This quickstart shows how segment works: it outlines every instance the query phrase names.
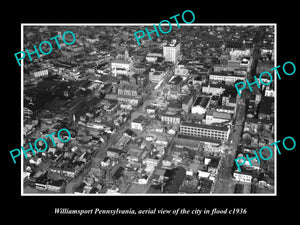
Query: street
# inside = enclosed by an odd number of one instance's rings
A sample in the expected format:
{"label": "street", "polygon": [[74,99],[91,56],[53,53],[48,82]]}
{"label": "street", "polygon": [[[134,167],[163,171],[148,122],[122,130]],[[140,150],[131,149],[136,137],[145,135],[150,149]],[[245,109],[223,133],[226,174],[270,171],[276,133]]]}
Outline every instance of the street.
{"label": "street", "polygon": [[234,124],[234,128],[231,132],[229,140],[230,144],[228,150],[224,152],[220,161],[220,168],[214,191],[214,193],[232,193],[233,187],[232,182],[234,182],[232,179],[232,169],[234,162],[234,161],[236,154],[237,148],[240,142],[241,136],[243,130],[243,126],[245,117],[245,105],[244,100],[238,97],[237,102],[236,120]]}

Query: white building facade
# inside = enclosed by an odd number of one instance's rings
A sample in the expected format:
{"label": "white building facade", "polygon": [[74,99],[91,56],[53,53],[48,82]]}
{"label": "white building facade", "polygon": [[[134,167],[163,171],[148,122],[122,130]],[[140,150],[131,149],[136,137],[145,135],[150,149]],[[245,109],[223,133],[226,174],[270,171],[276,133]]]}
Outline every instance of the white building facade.
{"label": "white building facade", "polygon": [[176,63],[179,58],[180,54],[180,48],[181,44],[179,43],[171,44],[167,46],[163,46],[163,55],[165,59],[166,62],[171,62]]}
{"label": "white building facade", "polygon": [[32,75],[36,78],[41,77],[48,76],[49,72],[48,73],[48,69],[43,69],[45,70],[40,70],[32,72]]}
{"label": "white building facade", "polygon": [[128,60],[127,60],[116,59],[111,62],[111,69],[113,73],[115,76],[119,74],[127,75],[127,74],[130,70],[133,64],[134,63]]}

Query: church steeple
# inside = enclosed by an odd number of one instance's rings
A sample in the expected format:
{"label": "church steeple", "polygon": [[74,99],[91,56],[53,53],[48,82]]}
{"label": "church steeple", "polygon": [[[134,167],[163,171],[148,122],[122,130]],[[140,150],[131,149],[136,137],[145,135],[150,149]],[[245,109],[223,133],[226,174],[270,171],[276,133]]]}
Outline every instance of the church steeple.
{"label": "church steeple", "polygon": [[129,54],[127,49],[126,49],[124,54],[125,56],[125,60],[128,60],[129,58]]}

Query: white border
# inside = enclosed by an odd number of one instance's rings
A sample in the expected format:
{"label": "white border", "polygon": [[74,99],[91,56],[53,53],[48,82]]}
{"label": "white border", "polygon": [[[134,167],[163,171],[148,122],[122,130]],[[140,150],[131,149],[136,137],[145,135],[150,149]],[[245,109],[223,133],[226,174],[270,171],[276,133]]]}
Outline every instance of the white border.
{"label": "white border", "polygon": [[[76,194],[62,193],[58,194],[52,193],[24,193],[23,168],[23,157],[21,157],[21,196],[86,196],[99,196],[97,197],[106,196],[167,196],[181,196],[190,197],[199,196],[197,197],[206,196],[277,196],[277,151],[274,151],[274,161],[275,165],[274,182],[274,193],[270,194],[234,194],[230,193],[202,194]],[[158,25],[158,23],[125,23],[123,24],[109,23],[51,23],[21,23],[21,51],[24,51],[23,39],[24,33],[24,26],[139,26]],[[192,24],[178,23],[182,26],[274,26],[274,66],[278,65],[277,64],[277,23],[202,23],[190,23]],[[23,89],[24,72],[23,61],[21,61],[21,146],[23,146],[23,106]],[[277,76],[275,76],[275,118],[274,125],[275,123],[274,141],[277,141]],[[173,27],[173,25],[178,25],[175,23],[171,23]],[[167,24],[160,24],[163,26],[167,26]]]}

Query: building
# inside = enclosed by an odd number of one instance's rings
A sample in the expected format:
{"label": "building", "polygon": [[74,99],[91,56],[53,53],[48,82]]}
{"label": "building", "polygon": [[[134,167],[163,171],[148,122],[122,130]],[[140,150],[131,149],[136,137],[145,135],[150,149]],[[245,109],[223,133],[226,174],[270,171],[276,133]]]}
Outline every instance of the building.
{"label": "building", "polygon": [[179,112],[177,113],[181,112],[182,108],[182,104],[180,100],[175,100],[168,102],[168,107],[167,105],[168,110],[176,112]]}
{"label": "building", "polygon": [[115,76],[117,76],[119,74],[127,75],[128,71],[129,72],[133,65],[133,62],[129,60],[125,59],[116,59],[111,62],[111,68],[114,75]]}
{"label": "building", "polygon": [[227,141],[230,131],[231,130],[226,127],[223,127],[215,126],[204,124],[196,124],[188,122],[183,122],[180,126],[180,134],[185,135],[201,137],[206,137],[220,140]]}
{"label": "building", "polygon": [[35,178],[36,178],[35,181],[35,186],[37,190],[39,190],[46,191],[47,189],[47,183],[48,181],[47,172],[43,172],[39,171],[37,173],[32,176]]}
{"label": "building", "polygon": [[48,76],[49,72],[48,69],[43,69],[41,70],[36,70],[32,72],[30,72],[30,75],[32,75],[36,78],[41,77]]}
{"label": "building", "polygon": [[119,85],[118,90],[118,95],[124,95],[133,96],[137,96],[139,94],[139,90],[135,85],[127,84],[122,83],[122,84]]}
{"label": "building", "polygon": [[240,62],[240,68],[246,68],[249,69],[247,68],[251,69],[249,68],[252,62],[252,58],[248,57],[244,57]]}
{"label": "building", "polygon": [[142,131],[143,131],[145,123],[145,119],[141,114],[138,118],[134,119],[131,123],[131,129]]}
{"label": "building", "polygon": [[35,187],[37,190],[46,191],[47,189],[47,181],[45,180],[41,181],[36,181],[35,183]]}
{"label": "building", "polygon": [[180,92],[181,90],[181,89],[183,82],[182,83],[183,79],[181,76],[174,76],[169,80],[168,84],[170,88],[171,92],[176,93]]}
{"label": "building", "polygon": [[133,71],[138,74],[141,74],[147,70],[147,69],[146,65],[142,64],[137,64],[139,63],[135,64],[133,68],[132,67],[132,71]]}
{"label": "building", "polygon": [[229,106],[218,106],[215,108],[216,112],[220,112],[231,113],[231,114],[235,113],[235,107]]}
{"label": "building", "polygon": [[209,105],[210,98],[205,96],[198,96],[195,101],[191,109],[191,113],[194,114],[205,114],[206,112],[206,110]]}
{"label": "building", "polygon": [[129,78],[129,82],[134,85],[136,85],[141,87],[145,87],[148,83],[148,75],[147,75],[144,73],[140,74],[136,73],[134,74]]}
{"label": "building", "polygon": [[61,175],[72,178],[75,178],[77,175],[81,170],[84,166],[84,162],[77,162],[78,165],[77,165],[72,168],[67,167],[65,168],[61,168],[60,173]]}
{"label": "building", "polygon": [[[247,170],[243,170],[241,172],[237,170],[235,172],[234,170],[233,176],[235,180],[243,182],[250,183],[252,182],[252,174],[251,172]],[[242,167],[240,168],[242,169]]]}
{"label": "building", "polygon": [[182,101],[182,110],[186,112],[187,114],[190,110],[193,102],[193,97],[192,95],[188,95],[184,97]]}
{"label": "building", "polygon": [[217,72],[221,72],[230,71],[230,70],[227,66],[227,61],[226,59],[226,64],[215,64],[213,67],[213,71]]}
{"label": "building", "polygon": [[105,167],[109,166],[111,161],[109,157],[107,155],[101,162],[101,166],[104,167]]}
{"label": "building", "polygon": [[265,90],[265,96],[267,97],[271,97],[275,98],[275,94],[276,94],[274,90],[270,88],[269,87],[268,85]]}
{"label": "building", "polygon": [[115,148],[108,148],[107,151],[107,157],[113,158],[117,158],[121,155],[122,151],[122,150]]}
{"label": "building", "polygon": [[148,76],[144,74],[140,74],[139,76],[138,74],[137,81],[137,85],[144,87],[148,84]]}
{"label": "building", "polygon": [[148,53],[146,57],[147,62],[152,62],[154,63],[158,61],[162,61],[161,60],[163,57],[162,53]]}
{"label": "building", "polygon": [[232,114],[231,114],[224,112],[220,112],[209,110],[208,109],[206,116],[206,122],[207,124],[218,123],[222,123],[228,121],[230,121],[232,118]]}
{"label": "building", "polygon": [[229,52],[230,57],[234,59],[242,57],[246,57],[251,55],[251,50],[249,49],[237,49],[231,48]]}
{"label": "building", "polygon": [[133,105],[134,106],[138,106],[142,101],[142,96],[138,95],[138,96],[121,95],[117,95],[117,98],[118,102],[125,104]]}
{"label": "building", "polygon": [[103,129],[110,128],[104,124],[95,122],[89,122],[85,125],[89,128],[100,129],[102,130]]}
{"label": "building", "polygon": [[153,83],[158,83],[167,75],[166,71],[152,71],[150,72],[149,73],[149,80]]}
{"label": "building", "polygon": [[236,108],[236,96],[231,96],[231,94],[227,94],[229,93],[225,94],[222,97],[222,106],[227,106]]}
{"label": "building", "polygon": [[259,120],[256,118],[252,118],[246,117],[244,127],[243,132],[248,132],[252,134],[256,134],[258,132],[259,124]]}
{"label": "building", "polygon": [[166,112],[167,113],[162,113],[161,116],[161,120],[162,122],[166,122],[168,124],[180,124],[181,120],[181,116],[180,115],[176,113]]}
{"label": "building", "polygon": [[118,169],[114,171],[114,173],[112,175],[112,179],[119,179],[122,175],[125,169],[121,166],[119,167],[118,168]]}
{"label": "building", "polygon": [[230,74],[223,72],[211,72],[211,74],[209,76],[209,81],[212,82],[220,82],[224,81],[227,84],[233,84],[237,81],[239,80],[243,81],[245,80],[245,76],[241,75],[236,75]]}
{"label": "building", "polygon": [[258,109],[258,118],[261,119],[266,119],[264,118],[270,119],[271,117],[274,113],[274,98],[272,97],[266,97],[264,95]]}
{"label": "building", "polygon": [[215,95],[220,95],[224,92],[225,88],[225,86],[221,84],[203,84],[202,87],[202,93],[205,93]]}
{"label": "building", "polygon": [[139,76],[136,72],[131,76],[129,78],[129,83],[133,85],[137,85],[137,77]]}
{"label": "building", "polygon": [[203,81],[204,82],[203,80],[205,79],[201,76],[193,76],[193,81],[192,79],[193,85],[200,84],[198,85],[202,85]]}
{"label": "building", "polygon": [[149,105],[145,107],[147,114],[155,114],[157,110],[157,107],[150,105]]}
{"label": "building", "polygon": [[229,70],[233,70],[232,71],[236,69],[240,69],[240,66],[241,62],[242,61],[238,60],[230,59],[232,60],[228,60],[227,62],[227,64],[228,62],[227,67],[231,69]]}
{"label": "building", "polygon": [[195,150],[199,150],[200,148],[200,142],[205,152],[211,152],[209,153],[216,152],[220,152],[221,150],[220,146],[222,145],[221,140],[204,137],[192,136],[179,134],[175,140],[175,142],[174,142],[176,147],[182,147],[180,148],[186,147]]}
{"label": "building", "polygon": [[237,183],[235,186],[234,193],[241,194],[242,194],[244,189],[244,185],[242,184]]}
{"label": "building", "polygon": [[186,77],[187,75],[188,77],[189,72],[187,68],[186,67],[185,63],[184,62],[180,62],[175,68],[174,75],[177,76],[177,75]]}
{"label": "building", "polygon": [[211,96],[210,105],[208,105],[212,108],[214,108],[218,106],[218,102],[220,101],[221,96],[219,95],[213,95]]}
{"label": "building", "polygon": [[180,49],[181,45],[180,43],[176,43],[176,40],[173,40],[171,44],[166,46],[163,46],[163,55],[165,59],[166,62],[171,62],[176,63],[178,61],[180,54]]}
{"label": "building", "polygon": [[[255,156],[256,156],[254,152],[256,151],[253,149],[246,149],[245,147],[244,152],[247,153],[248,157],[252,159],[251,161],[251,165],[250,163],[247,159],[244,164],[242,164],[242,157],[246,158],[246,155],[241,153],[240,152],[237,156],[238,160],[238,163],[243,165],[244,168],[251,170],[260,170],[261,163],[260,165],[260,163]],[[262,145],[264,146],[267,144]],[[242,168],[241,170],[243,171]]]}
{"label": "building", "polygon": [[65,181],[63,180],[50,180],[47,184],[46,186],[47,190],[55,192],[60,192],[58,193],[64,192],[65,188]]}

